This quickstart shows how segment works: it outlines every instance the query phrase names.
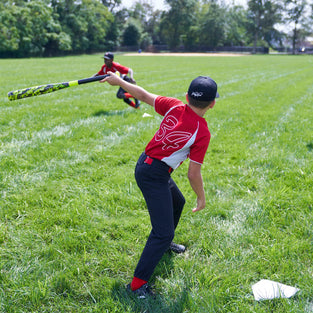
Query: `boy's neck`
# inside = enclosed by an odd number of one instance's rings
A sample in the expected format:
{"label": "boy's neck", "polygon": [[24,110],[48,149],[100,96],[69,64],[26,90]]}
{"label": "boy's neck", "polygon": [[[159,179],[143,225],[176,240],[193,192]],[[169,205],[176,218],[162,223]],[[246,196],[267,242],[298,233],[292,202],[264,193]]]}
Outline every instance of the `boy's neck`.
{"label": "boy's neck", "polygon": [[205,114],[209,108],[210,107],[203,108],[199,108],[192,105],[188,103],[187,105],[198,115],[201,117],[204,117]]}

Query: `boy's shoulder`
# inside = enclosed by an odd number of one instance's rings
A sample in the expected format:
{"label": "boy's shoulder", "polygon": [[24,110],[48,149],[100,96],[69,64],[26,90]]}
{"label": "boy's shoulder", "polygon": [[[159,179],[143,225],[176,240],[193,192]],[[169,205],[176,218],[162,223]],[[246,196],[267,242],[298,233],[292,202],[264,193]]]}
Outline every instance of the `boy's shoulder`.
{"label": "boy's shoulder", "polygon": [[183,105],[185,105],[182,101],[176,98],[172,97],[163,96],[159,96],[155,99],[159,102],[162,103],[168,103],[174,105],[178,104]]}
{"label": "boy's shoulder", "polygon": [[155,109],[159,114],[164,115],[170,110],[176,107],[184,107],[185,105],[182,101],[176,98],[171,97],[159,96],[155,99]]}

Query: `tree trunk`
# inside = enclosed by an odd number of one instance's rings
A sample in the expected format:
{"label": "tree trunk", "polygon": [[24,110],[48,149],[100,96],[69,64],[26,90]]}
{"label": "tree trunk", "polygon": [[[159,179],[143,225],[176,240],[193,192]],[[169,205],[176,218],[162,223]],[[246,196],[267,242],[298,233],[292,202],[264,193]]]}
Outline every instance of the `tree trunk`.
{"label": "tree trunk", "polygon": [[257,46],[258,36],[258,32],[256,31],[254,35],[254,41],[253,50],[253,54],[256,54],[257,50]]}
{"label": "tree trunk", "polygon": [[296,54],[296,49],[297,35],[298,37],[297,30],[297,24],[296,22],[295,27],[293,31],[292,46],[292,53],[293,55]]}

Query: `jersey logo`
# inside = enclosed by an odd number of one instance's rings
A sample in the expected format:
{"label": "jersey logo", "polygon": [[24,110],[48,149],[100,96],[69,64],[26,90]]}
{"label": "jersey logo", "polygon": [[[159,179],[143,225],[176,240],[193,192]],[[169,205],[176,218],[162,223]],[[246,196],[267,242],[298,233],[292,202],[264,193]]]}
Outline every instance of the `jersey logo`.
{"label": "jersey logo", "polygon": [[160,126],[160,127],[159,131],[155,134],[155,139],[156,141],[160,141],[162,140],[163,145],[162,150],[173,149],[177,149],[179,148],[181,143],[185,143],[192,137],[192,133],[181,131],[173,131],[173,129],[177,126],[178,122],[178,120],[172,115],[170,115],[165,117]]}

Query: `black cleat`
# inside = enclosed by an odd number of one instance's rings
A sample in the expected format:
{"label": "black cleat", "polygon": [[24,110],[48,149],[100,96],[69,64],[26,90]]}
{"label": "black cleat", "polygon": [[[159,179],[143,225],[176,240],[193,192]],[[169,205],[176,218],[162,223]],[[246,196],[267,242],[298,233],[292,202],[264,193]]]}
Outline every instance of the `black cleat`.
{"label": "black cleat", "polygon": [[150,286],[149,286],[148,283],[145,284],[139,288],[133,291],[132,292],[130,284],[127,285],[127,290],[133,293],[137,298],[138,299],[146,299],[150,297],[153,298],[155,297],[155,293],[152,290]]}
{"label": "black cleat", "polygon": [[183,245],[177,244],[173,242],[171,242],[169,249],[170,250],[178,254],[183,253],[186,251],[186,247]]}
{"label": "black cleat", "polygon": [[136,99],[135,100],[135,108],[139,108],[140,104],[140,100]]}

